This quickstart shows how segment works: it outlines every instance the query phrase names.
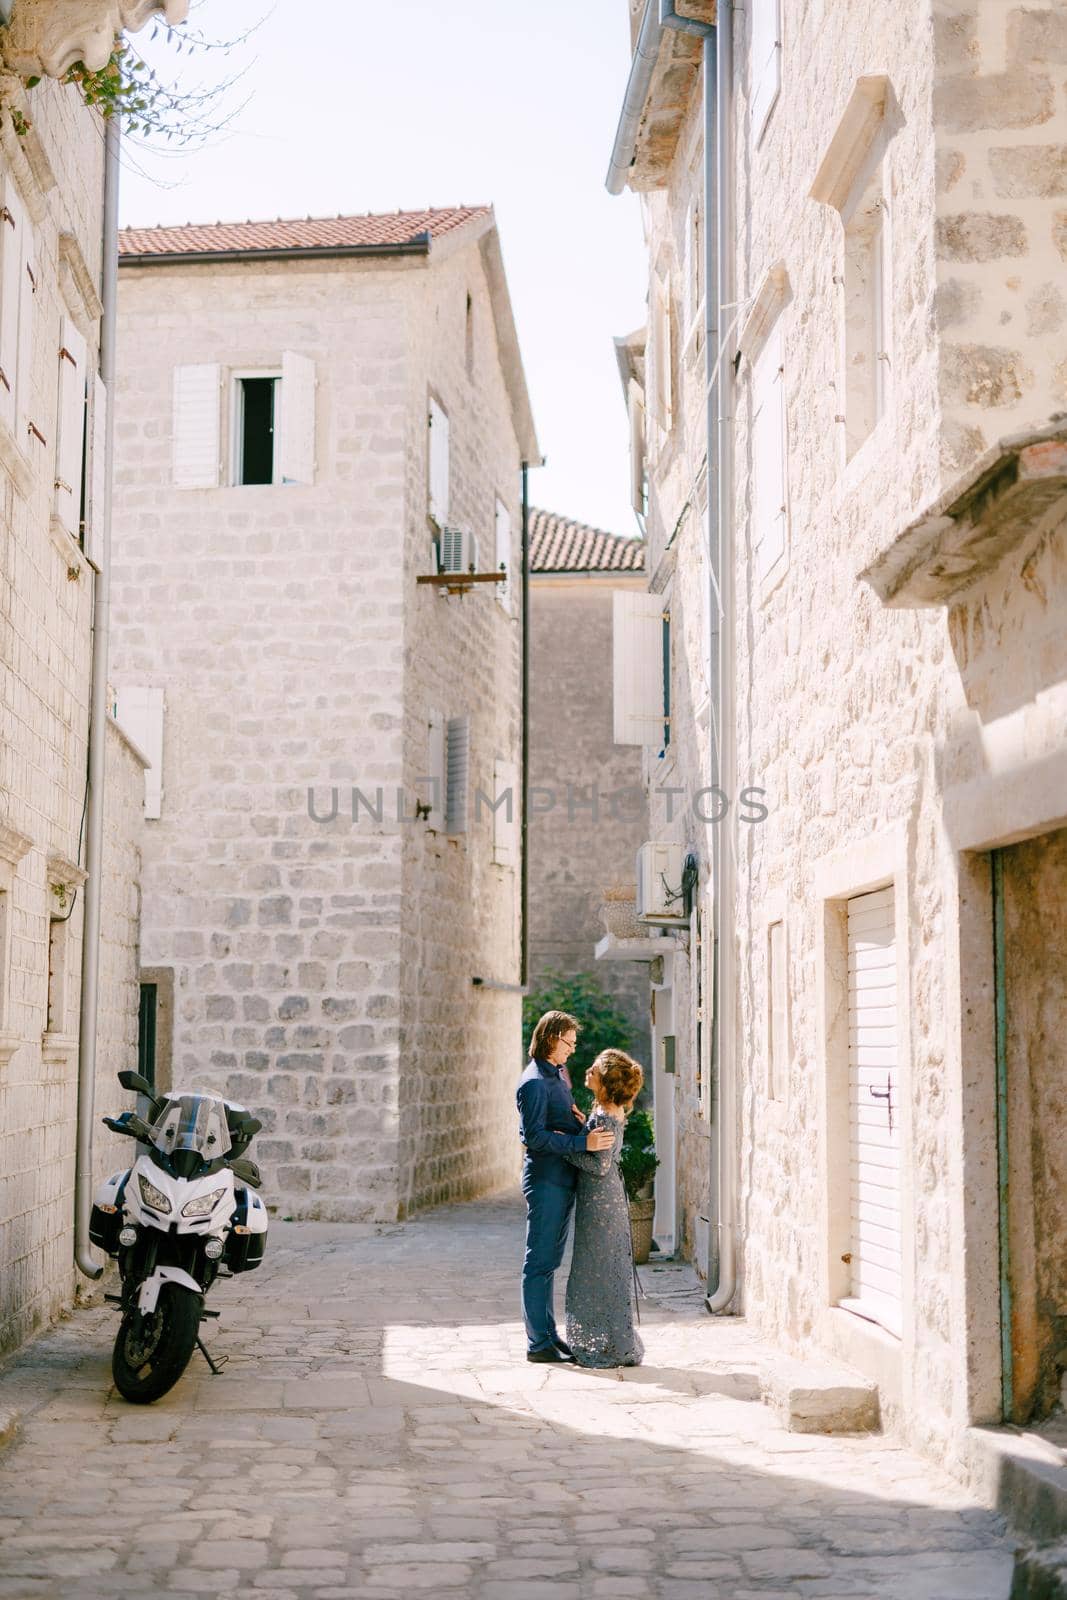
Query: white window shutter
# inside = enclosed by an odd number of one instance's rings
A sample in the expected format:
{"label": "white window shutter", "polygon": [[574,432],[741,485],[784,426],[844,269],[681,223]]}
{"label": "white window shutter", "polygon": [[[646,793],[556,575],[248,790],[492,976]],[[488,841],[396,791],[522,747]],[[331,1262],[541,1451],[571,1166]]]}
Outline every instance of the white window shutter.
{"label": "white window shutter", "polygon": [[87,559],[99,572],[102,557],[103,522],[106,486],[106,437],[108,396],[106,386],[98,373],[94,378],[91,391],[90,438],[91,457],[89,466],[86,523],[83,544]]}
{"label": "white window shutter", "polygon": [[216,363],[177,366],[174,370],[173,389],[173,483],[180,487],[216,487],[219,481],[220,421],[220,366]]}
{"label": "white window shutter", "polygon": [[446,733],[445,720],[441,712],[432,709],[429,714],[427,775],[429,779],[429,793],[426,797],[430,806],[430,811],[426,821],[429,828],[439,832],[444,830],[447,783],[446,746]]}
{"label": "white window shutter", "polygon": [[16,400],[16,436],[21,447],[26,449],[32,396],[33,362],[36,341],[38,268],[33,230],[27,213],[23,211],[23,218],[20,230],[20,259],[18,306],[18,341],[15,388]]}
{"label": "white window shutter", "polygon": [[151,763],[145,774],[144,817],[158,819],[161,814],[164,694],[162,688],[147,686],[117,686],[115,717],[123,729]]}
{"label": "white window shutter", "polygon": [[495,503],[495,568],[498,572],[502,567],[508,575],[504,582],[496,585],[497,598],[504,609],[510,613],[512,609],[512,592],[511,575],[512,553],[512,525],[509,510],[498,497]]}
{"label": "white window shutter", "polygon": [[467,827],[470,741],[469,718],[465,716],[449,719],[446,732],[446,831],[450,834],[466,833]]}
{"label": "white window shutter", "polygon": [[663,741],[664,717],[663,646],[664,601],[661,595],[629,591],[614,591],[613,596],[613,715],[615,743],[659,747]]}
{"label": "white window shutter", "polygon": [[787,507],[785,405],[781,333],[776,329],[766,341],[753,366],[752,480],[752,547],[761,581],[786,553]]}
{"label": "white window shutter", "polygon": [[449,513],[450,483],[450,463],[449,420],[447,414],[435,399],[431,397],[429,403],[429,493],[428,502],[429,514],[440,528],[447,524]]}
{"label": "white window shutter", "polygon": [[54,511],[61,524],[73,538],[78,539],[80,530],[86,411],[86,341],[71,318],[63,316],[60,327],[57,436],[55,460]]}
{"label": "white window shutter", "polygon": [[758,142],[780,88],[781,68],[780,0],[750,0],[749,19],[749,69],[751,130],[753,140]]}
{"label": "white window shutter", "polygon": [[656,408],[656,420],[663,431],[669,431],[672,425],[673,372],[672,364],[673,352],[670,282],[666,278],[655,290],[654,393]]}
{"label": "white window shutter", "polygon": [[282,357],[281,404],[280,431],[277,448],[276,480],[285,483],[310,484],[314,482],[315,468],[315,405],[316,387],[315,364],[312,358],[287,350]]}
{"label": "white window shutter", "polygon": [[516,869],[519,863],[519,834],[521,807],[521,798],[519,790],[519,769],[517,763],[498,759],[494,763],[493,859],[496,864]]}
{"label": "white window shutter", "polygon": [[[0,420],[14,433],[16,429],[16,389],[18,374],[19,318],[20,313],[22,252],[23,235],[28,225],[25,210],[12,178],[6,177],[3,183],[3,204],[0,210]],[[18,442],[21,447],[25,440],[20,436]]]}
{"label": "white window shutter", "polygon": [[646,461],[644,396],[637,382],[631,378],[628,388],[628,405],[630,428],[630,494],[632,507],[640,515],[644,515],[646,508]]}

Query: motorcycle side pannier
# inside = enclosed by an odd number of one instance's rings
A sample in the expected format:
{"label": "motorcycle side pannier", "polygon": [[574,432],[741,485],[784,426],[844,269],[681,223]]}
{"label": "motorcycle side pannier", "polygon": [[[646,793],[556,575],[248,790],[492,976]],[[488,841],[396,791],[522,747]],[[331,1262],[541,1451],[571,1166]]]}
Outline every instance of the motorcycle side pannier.
{"label": "motorcycle side pannier", "polygon": [[263,1260],[266,1237],[265,1231],[242,1232],[236,1230],[248,1228],[249,1192],[246,1188],[236,1191],[236,1204],[231,1231],[227,1239],[223,1262],[234,1274],[257,1268]]}
{"label": "motorcycle side pannier", "polygon": [[116,1256],[119,1250],[118,1235],[124,1221],[121,1206],[107,1211],[94,1203],[91,1210],[89,1232],[91,1243],[110,1256]]}

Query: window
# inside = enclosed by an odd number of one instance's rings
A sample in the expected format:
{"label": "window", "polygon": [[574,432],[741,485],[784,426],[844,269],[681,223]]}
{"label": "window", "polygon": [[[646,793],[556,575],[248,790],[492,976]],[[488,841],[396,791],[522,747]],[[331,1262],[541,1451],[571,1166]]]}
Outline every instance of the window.
{"label": "window", "polygon": [[61,321],[58,361],[58,399],[53,511],[62,526],[75,540],[80,537],[84,510],[83,475],[86,421],[86,342],[72,319],[65,316]]}
{"label": "window", "polygon": [[69,956],[69,924],[68,915],[54,916],[49,919],[47,1007],[46,1031],[63,1036],[67,1033],[68,960]]}
{"label": "window", "polygon": [[780,326],[776,326],[766,339],[752,366],[751,481],[752,485],[750,542],[758,581],[762,583],[785,561],[787,548],[786,420],[784,384],[783,346]]}
{"label": "window", "polygon": [[687,341],[699,320],[704,301],[704,258],[703,213],[699,196],[695,194],[688,204],[685,222],[685,234],[683,254],[683,289],[685,309]]}
{"label": "window", "polygon": [[780,0],[750,0],[749,19],[749,86],[751,135],[754,143],[758,144],[780,90],[781,78],[781,45]]}
{"label": "window", "polygon": [[429,829],[440,832],[444,830],[445,818],[447,768],[446,763],[446,726],[444,718],[439,711],[431,710],[428,719],[427,772],[425,780],[420,779],[416,781],[420,790],[419,799],[429,807],[425,820]]}
{"label": "window", "polygon": [[504,582],[496,585],[497,598],[504,610],[510,614],[513,609],[513,599],[511,579],[512,545],[512,526],[510,512],[498,496],[495,503],[496,565],[497,571],[503,569],[507,575]]}
{"label": "window", "polygon": [[655,419],[662,431],[668,432],[672,425],[673,403],[673,340],[670,286],[669,278],[656,280],[653,292],[653,398]]}
{"label": "window", "polygon": [[446,730],[446,831],[450,834],[461,834],[467,831],[470,735],[468,716],[449,718]]}
{"label": "window", "polygon": [[106,386],[97,374],[90,388],[90,404],[86,432],[91,444],[89,467],[83,476],[83,543],[87,559],[99,571],[102,555],[101,546],[106,485],[106,438],[108,397]]}
{"label": "window", "polygon": [[465,365],[468,378],[472,380],[474,373],[474,316],[472,295],[468,292],[466,296],[465,335]]}
{"label": "window", "polygon": [[643,390],[632,377],[628,385],[627,398],[630,432],[630,493],[632,507],[639,516],[644,517],[647,511],[647,470],[645,436],[645,411]]}
{"label": "window", "polygon": [[888,344],[888,228],[880,165],[854,209],[844,222],[844,270],[842,279],[846,458],[850,460],[886,412],[889,355]]}
{"label": "window", "polygon": [[701,1113],[706,1113],[707,1069],[705,1055],[709,1042],[709,1031],[706,1004],[707,992],[706,919],[701,908],[697,905],[692,912],[692,986],[694,1009],[694,1047],[693,1054],[695,1079],[694,1086]]}
{"label": "window", "polygon": [[268,484],[274,482],[275,399],[276,377],[250,377],[237,379],[237,408],[234,460],[236,484]]}
{"label": "window", "polygon": [[449,512],[450,484],[450,458],[449,419],[443,408],[432,395],[429,400],[428,421],[429,440],[428,447],[428,514],[440,530],[447,525]]}
{"label": "window", "polygon": [[155,1090],[156,1080],[156,1030],[158,1003],[158,987],[156,983],[141,982],[140,986],[138,1028],[138,1072]]}
{"label": "window", "polygon": [[665,607],[662,613],[661,635],[663,698],[662,710],[663,726],[662,731],[664,752],[671,742],[671,614],[669,609]]}
{"label": "window", "polygon": [[517,763],[496,759],[494,764],[493,827],[493,862],[499,865],[514,868],[519,865],[521,803],[519,769]]}
{"label": "window", "polygon": [[767,932],[767,1088],[770,1099],[784,1103],[788,1095],[787,983],[785,928],[783,919],[770,923]]}

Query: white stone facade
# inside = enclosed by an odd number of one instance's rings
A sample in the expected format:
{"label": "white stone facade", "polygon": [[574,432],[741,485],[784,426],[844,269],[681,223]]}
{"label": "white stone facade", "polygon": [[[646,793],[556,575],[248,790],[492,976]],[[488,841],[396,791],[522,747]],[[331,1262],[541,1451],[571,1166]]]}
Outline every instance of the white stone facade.
{"label": "white stone facade", "polygon": [[[120,389],[116,453],[114,683],[163,691],[161,814],[146,823],[142,953],[145,966],[174,972],[172,1076],[219,1089],[251,1106],[266,1124],[253,1152],[265,1167],[265,1198],[285,1215],[343,1220],[391,1219],[427,1204],[491,1190],[517,1173],[513,1094],[520,1025],[518,860],[498,865],[491,808],[497,764],[518,762],[520,669],[520,461],[536,458],[536,442],[516,408],[514,351],[492,215],[484,212],[421,255],[163,263],[120,269]],[[221,457],[230,462],[233,374],[281,371],[285,351],[314,366],[313,482],[233,485],[179,488],[172,478],[174,370],[186,364],[220,364]],[[431,403],[450,419],[449,523],[477,533],[480,569],[492,571],[498,500],[510,519],[510,606],[489,583],[455,595],[415,580],[434,573],[427,422]],[[433,718],[470,718],[467,831],[412,814],[427,790]]]}
{"label": "white stone facade", "polygon": [[[1064,441],[1064,296],[1067,25],[1061,5],[954,4],[766,6],[735,10],[736,321],[722,341],[734,415],[737,785],[765,788],[766,821],[736,824],[738,993],[736,1150],[742,1279],[737,1305],[794,1353],[831,1352],[879,1380],[883,1417],[923,1448],[960,1464],[970,1423],[1041,1418],[1060,1391],[1067,1310],[1063,1229],[1062,1101],[1050,1090],[1067,1007],[1058,961],[1062,923],[1066,666],[1059,622],[1067,596]],[[690,234],[701,195],[702,110],[696,46],[689,40],[688,79],[654,77],[632,180],[644,193],[651,265],[647,409],[650,570],[672,613],[673,754],[646,753],[655,835],[687,844],[702,860],[700,903],[706,906],[708,845],[692,815],[668,820],[663,777],[692,793],[708,782],[704,605],[704,360],[687,315],[704,294]],[[875,1052],[890,1086],[895,1123],[883,1137],[883,1077],[859,1075],[860,1121],[900,1152],[899,1200],[857,1244],[871,1214],[848,1108],[866,1035],[847,918],[863,915],[858,897],[886,889],[888,997]],[[672,959],[679,1060],[673,1103],[679,1241],[703,1266],[712,1211],[706,1070],[697,1047],[693,932]],[[1009,1239],[998,1242],[998,1019],[1006,1013],[1007,1152],[1012,1194]],[[899,1315],[856,1285],[873,1237],[899,1287]],[[1012,1394],[1001,1366],[1000,1269],[1011,1283]],[[750,48],[765,23],[774,47],[771,91]],[[781,398],[779,443],[753,418],[769,395]]]}
{"label": "white stone facade", "polygon": [[[77,90],[46,80],[26,94],[15,78],[4,76],[0,169],[7,212],[22,220],[23,268],[29,262],[33,286],[16,322],[22,353],[11,360],[12,307],[1,302],[0,357],[13,406],[13,425],[0,421],[0,531],[4,585],[0,616],[0,1217],[0,1350],[12,1347],[74,1299],[76,1281],[73,1238],[75,1144],[84,889],[84,841],[94,568],[86,558],[83,536],[69,533],[56,513],[60,381],[65,338],[83,340],[85,367],[79,373],[81,412],[98,363],[104,141],[98,117],[82,105]],[[108,725],[97,1089],[99,1110],[115,1109],[115,1071],[137,1062],[137,831],[143,768],[116,727]],[[121,1141],[99,1129],[94,1139],[94,1172],[115,1170]],[[2,253],[18,244],[18,231],[5,215]],[[14,132],[10,107],[19,108],[27,126],[21,137]]]}

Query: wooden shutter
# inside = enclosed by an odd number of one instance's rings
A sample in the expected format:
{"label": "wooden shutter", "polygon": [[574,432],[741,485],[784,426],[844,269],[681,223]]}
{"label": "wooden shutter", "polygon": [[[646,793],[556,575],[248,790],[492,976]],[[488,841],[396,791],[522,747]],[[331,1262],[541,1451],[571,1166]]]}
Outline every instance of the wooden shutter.
{"label": "wooden shutter", "polygon": [[84,541],[85,554],[90,563],[99,571],[101,566],[106,492],[106,472],[107,388],[98,373],[94,378],[91,391],[90,442],[91,454],[88,479],[89,486]]}
{"label": "wooden shutter", "polygon": [[660,747],[663,741],[664,717],[663,633],[664,599],[659,595],[629,591],[614,591],[613,596],[613,709],[614,743]]}
{"label": "wooden shutter", "polygon": [[439,711],[431,710],[429,714],[427,774],[429,779],[429,792],[426,798],[430,806],[430,812],[427,818],[427,826],[436,831],[443,831],[445,823],[445,810],[447,786],[446,747],[446,730],[444,717]]}
{"label": "wooden shutter", "polygon": [[36,256],[35,239],[28,215],[23,211],[20,229],[20,257],[18,307],[18,339],[15,388],[16,400],[16,434],[20,447],[26,448],[31,417],[33,367],[36,339],[38,297],[37,291],[39,268]]}
{"label": "wooden shutter", "polygon": [[282,358],[280,431],[277,445],[278,455],[275,471],[276,480],[285,483],[312,484],[315,472],[315,409],[316,381],[314,360],[298,353],[285,351]]}
{"label": "wooden shutter", "polygon": [[781,331],[774,329],[756,359],[752,372],[753,406],[751,458],[752,462],[752,548],[759,578],[763,579],[785,554],[787,513],[786,498],[786,451],[784,385]]}
{"label": "wooden shutter", "polygon": [[654,329],[653,364],[655,419],[662,431],[669,431],[672,425],[673,377],[673,340],[670,283],[667,278],[654,289]]}
{"label": "wooden shutter", "polygon": [[900,1119],[901,1099],[897,1046],[897,1004],[893,886],[849,899],[847,907],[849,998],[849,1119],[850,1141],[851,1276],[850,1295],[841,1304],[901,1335]]}
{"label": "wooden shutter", "polygon": [[519,841],[521,806],[519,766],[514,762],[497,759],[494,764],[493,860],[495,864],[515,868],[519,863]]}
{"label": "wooden shutter", "polygon": [[469,717],[449,718],[446,733],[446,831],[450,834],[466,833],[467,829],[470,739],[469,732]]}
{"label": "wooden shutter", "polygon": [[781,62],[780,8],[779,0],[750,0],[749,25],[749,71],[751,128],[753,141],[759,141],[780,88]]}
{"label": "wooden shutter", "polygon": [[450,492],[450,431],[448,415],[432,396],[429,402],[429,491],[428,504],[429,514],[440,528],[445,526],[448,520]]}
{"label": "wooden shutter", "polygon": [[635,380],[631,379],[628,386],[628,407],[630,427],[630,493],[632,508],[640,515],[644,515],[646,508],[646,470],[645,413],[643,392]]}
{"label": "wooden shutter", "polygon": [[[8,176],[3,181],[3,203],[0,212],[0,419],[13,434],[17,428],[16,405],[16,388],[18,377],[18,358],[23,234],[29,225],[25,210],[13,180]],[[22,447],[25,439],[19,434],[17,443]]]}
{"label": "wooden shutter", "polygon": [[164,697],[162,688],[146,686],[124,686],[116,689],[115,718],[152,765],[145,771],[144,817],[158,819],[161,814]]}
{"label": "wooden shutter", "polygon": [[512,527],[510,513],[498,496],[495,503],[496,570],[504,569],[508,576],[505,582],[496,586],[498,600],[507,612],[512,612],[511,564],[512,558]]}
{"label": "wooden shutter", "polygon": [[173,387],[173,483],[181,487],[216,487],[219,481],[220,421],[220,366],[215,363],[177,366],[174,370]]}
{"label": "wooden shutter", "polygon": [[86,412],[86,341],[71,318],[63,316],[60,327],[57,434],[55,461],[54,512],[64,528],[75,539],[79,538],[82,490]]}

